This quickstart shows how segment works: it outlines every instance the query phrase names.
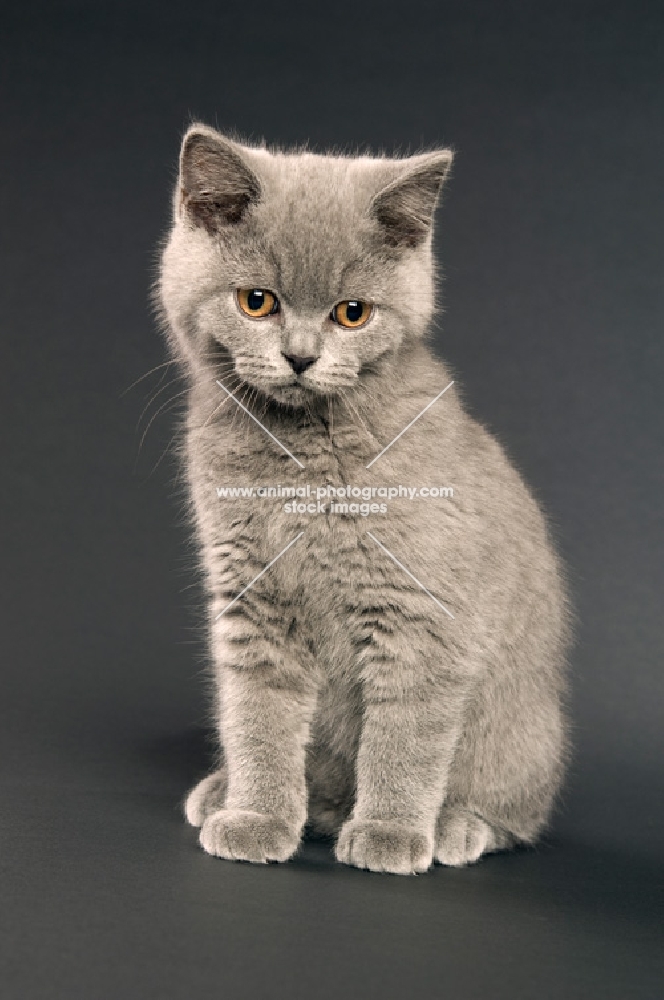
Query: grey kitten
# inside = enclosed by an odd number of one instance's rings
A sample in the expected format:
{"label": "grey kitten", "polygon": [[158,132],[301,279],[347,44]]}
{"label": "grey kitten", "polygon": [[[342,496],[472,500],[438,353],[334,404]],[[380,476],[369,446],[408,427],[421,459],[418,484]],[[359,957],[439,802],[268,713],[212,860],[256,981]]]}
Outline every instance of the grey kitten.
{"label": "grey kitten", "polygon": [[[567,744],[562,702],[569,616],[560,568],[538,505],[494,438],[465,412],[447,371],[426,343],[435,305],[431,219],[453,155],[446,149],[403,158],[327,155],[243,145],[197,123],[183,137],[170,236],[163,250],[157,295],[172,350],[189,377],[185,456],[195,525],[206,575],[220,751],[219,768],[190,792],[185,809],[207,853],[254,862],[285,861],[295,853],[305,827],[336,838],[336,859],[362,868],[399,873],[423,872],[434,862],[458,866],[476,861],[482,854],[535,840],[547,819],[562,776]],[[357,505],[311,509],[257,496],[219,499],[217,487],[282,486],[377,487],[451,486],[454,497],[398,498],[367,514]]]}

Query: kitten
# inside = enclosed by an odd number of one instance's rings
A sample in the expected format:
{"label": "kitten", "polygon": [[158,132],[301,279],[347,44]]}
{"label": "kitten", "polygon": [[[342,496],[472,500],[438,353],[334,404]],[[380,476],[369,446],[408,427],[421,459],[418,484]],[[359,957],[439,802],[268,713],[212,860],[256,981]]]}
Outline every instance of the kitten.
{"label": "kitten", "polygon": [[[486,853],[534,841],[548,817],[565,761],[564,672],[569,617],[561,570],[537,504],[493,437],[466,413],[445,367],[426,344],[434,309],[433,212],[453,155],[446,149],[400,158],[284,152],[239,143],[196,123],[183,137],[170,236],[163,250],[156,293],[172,350],[188,376],[185,454],[194,520],[207,581],[220,753],[218,769],[190,792],[184,809],[209,854],[252,862],[285,861],[295,853],[305,828],[336,838],[336,859],[358,867],[397,873],[424,872],[434,861],[461,867]],[[446,486],[454,497],[397,498],[367,516],[357,505],[322,510],[262,497],[219,497],[217,487],[288,486]]]}

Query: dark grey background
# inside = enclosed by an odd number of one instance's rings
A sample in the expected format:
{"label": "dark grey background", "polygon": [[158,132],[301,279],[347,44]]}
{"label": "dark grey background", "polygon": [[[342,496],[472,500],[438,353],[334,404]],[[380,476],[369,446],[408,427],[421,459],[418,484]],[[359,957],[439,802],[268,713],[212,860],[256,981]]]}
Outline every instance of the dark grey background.
{"label": "dark grey background", "polygon": [[[661,955],[662,761],[662,328],[664,224],[664,9],[658,2],[445,2],[231,5],[195,2],[4,4],[2,19],[1,224],[2,419],[3,635],[0,840],[3,999],[261,997],[655,998],[664,995]],[[547,507],[570,570],[580,626],[572,667],[576,756],[551,834],[538,850],[491,858],[467,871],[437,869],[417,879],[380,876],[335,866],[328,846],[311,844],[289,866],[249,867],[206,858],[178,812],[182,796],[209,763],[200,600],[172,461],[159,459],[173,431],[173,413],[158,414],[138,454],[141,430],[168,390],[136,425],[160,373],[123,395],[122,390],[166,357],[147,304],[157,242],[167,229],[179,138],[191,116],[274,142],[396,150],[451,142],[458,156],[440,217],[438,245],[447,281],[438,345],[464,384],[472,409],[496,431]]]}

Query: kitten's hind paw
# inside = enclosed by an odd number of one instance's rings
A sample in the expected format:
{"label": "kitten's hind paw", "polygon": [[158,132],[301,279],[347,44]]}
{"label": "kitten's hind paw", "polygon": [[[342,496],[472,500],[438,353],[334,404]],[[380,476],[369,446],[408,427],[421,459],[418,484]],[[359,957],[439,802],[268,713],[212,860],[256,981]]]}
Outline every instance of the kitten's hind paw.
{"label": "kitten's hind paw", "polygon": [[473,813],[462,809],[442,809],[437,826],[436,837],[435,860],[439,863],[447,866],[460,867],[476,862],[483,854],[508,848],[511,844],[510,835],[498,830]]}
{"label": "kitten's hind paw", "polygon": [[190,792],[185,801],[184,810],[187,821],[194,827],[201,827],[207,817],[223,807],[226,795],[227,782],[226,769],[222,768],[200,781]]}
{"label": "kitten's hind paw", "polygon": [[432,863],[433,845],[430,837],[425,833],[394,821],[374,820],[349,820],[342,828],[337,842],[335,854],[339,862],[375,871],[399,874],[412,874],[426,871]]}
{"label": "kitten's hind paw", "polygon": [[227,859],[264,863],[271,861],[286,862],[295,852],[299,844],[299,832],[284,821],[276,817],[251,811],[233,809],[229,810],[221,809],[206,818],[200,831],[200,842],[205,851],[215,856]]}

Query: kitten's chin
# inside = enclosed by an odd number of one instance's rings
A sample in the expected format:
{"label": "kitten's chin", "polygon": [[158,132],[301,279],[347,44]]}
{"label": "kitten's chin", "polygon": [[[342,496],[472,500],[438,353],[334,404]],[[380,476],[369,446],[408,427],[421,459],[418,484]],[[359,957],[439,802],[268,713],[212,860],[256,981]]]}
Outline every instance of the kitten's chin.
{"label": "kitten's chin", "polygon": [[303,406],[313,401],[336,395],[338,390],[315,388],[299,382],[295,382],[282,385],[273,385],[262,387],[262,391],[279,403],[290,406]]}
{"label": "kitten's chin", "polygon": [[308,380],[296,379],[287,382],[271,381],[255,378],[250,378],[240,373],[246,384],[252,388],[257,389],[265,396],[287,406],[302,407],[315,401],[336,397],[353,384],[345,380],[342,386],[332,383],[319,383]]}

